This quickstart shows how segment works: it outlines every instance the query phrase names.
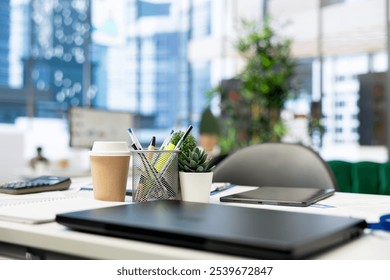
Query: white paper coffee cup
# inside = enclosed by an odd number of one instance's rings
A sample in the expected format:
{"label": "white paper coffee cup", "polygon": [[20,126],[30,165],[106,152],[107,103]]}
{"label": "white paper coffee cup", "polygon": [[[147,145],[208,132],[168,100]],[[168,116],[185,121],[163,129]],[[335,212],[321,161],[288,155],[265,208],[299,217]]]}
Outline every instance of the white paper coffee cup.
{"label": "white paper coffee cup", "polygon": [[96,200],[113,201],[124,201],[125,197],[129,167],[130,156],[131,154],[128,148],[127,142],[121,142],[95,141],[92,149],[90,152],[91,170],[94,196]]}

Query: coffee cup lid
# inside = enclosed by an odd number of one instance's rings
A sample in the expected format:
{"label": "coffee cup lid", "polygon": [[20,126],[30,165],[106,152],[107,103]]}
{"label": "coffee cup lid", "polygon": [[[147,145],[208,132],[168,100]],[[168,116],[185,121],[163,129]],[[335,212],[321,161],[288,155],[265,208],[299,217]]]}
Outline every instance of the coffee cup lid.
{"label": "coffee cup lid", "polygon": [[102,156],[127,156],[131,154],[129,150],[128,143],[123,141],[124,142],[118,141],[95,141],[93,145],[92,149],[89,154],[91,155]]}

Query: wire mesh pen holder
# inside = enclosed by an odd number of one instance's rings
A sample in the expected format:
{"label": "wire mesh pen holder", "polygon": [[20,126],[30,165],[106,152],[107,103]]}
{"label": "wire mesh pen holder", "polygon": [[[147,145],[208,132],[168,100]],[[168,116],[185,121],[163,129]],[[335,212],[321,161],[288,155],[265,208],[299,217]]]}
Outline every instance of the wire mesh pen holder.
{"label": "wire mesh pen holder", "polygon": [[142,202],[156,200],[173,200],[178,198],[179,189],[178,168],[178,157],[179,151],[175,151],[155,150],[151,151],[147,150],[134,150],[131,157],[132,163],[132,200],[135,202]]}

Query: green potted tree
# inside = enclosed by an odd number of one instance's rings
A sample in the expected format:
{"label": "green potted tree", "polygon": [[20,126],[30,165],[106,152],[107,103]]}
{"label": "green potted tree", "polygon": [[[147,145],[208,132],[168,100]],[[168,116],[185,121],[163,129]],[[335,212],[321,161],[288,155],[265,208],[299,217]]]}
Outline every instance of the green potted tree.
{"label": "green potted tree", "polygon": [[200,120],[199,127],[199,145],[206,151],[208,158],[212,158],[220,154],[219,139],[220,130],[219,123],[218,119],[214,115],[208,106],[203,112]]}
{"label": "green potted tree", "polygon": [[285,102],[293,91],[292,81],[295,68],[295,62],[290,53],[291,40],[279,36],[271,26],[268,18],[260,25],[252,21],[242,21],[242,37],[237,40],[236,49],[246,62],[243,69],[237,76],[230,80],[226,80],[216,89],[221,95],[221,104],[222,120],[224,124],[221,138],[228,139],[230,143],[224,143],[228,148],[233,150],[256,143],[279,141],[287,131],[286,127],[281,117],[281,113]]}

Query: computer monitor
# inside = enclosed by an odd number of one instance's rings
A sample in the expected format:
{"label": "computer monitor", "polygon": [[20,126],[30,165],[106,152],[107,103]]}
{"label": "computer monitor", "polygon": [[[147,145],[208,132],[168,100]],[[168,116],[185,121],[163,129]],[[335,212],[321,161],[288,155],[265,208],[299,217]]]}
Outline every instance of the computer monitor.
{"label": "computer monitor", "polygon": [[134,126],[134,118],[131,113],[127,112],[114,111],[83,107],[72,107],[68,111],[70,135],[70,147],[87,148],[91,148],[94,141],[129,141],[129,137],[127,131],[128,128]]}

